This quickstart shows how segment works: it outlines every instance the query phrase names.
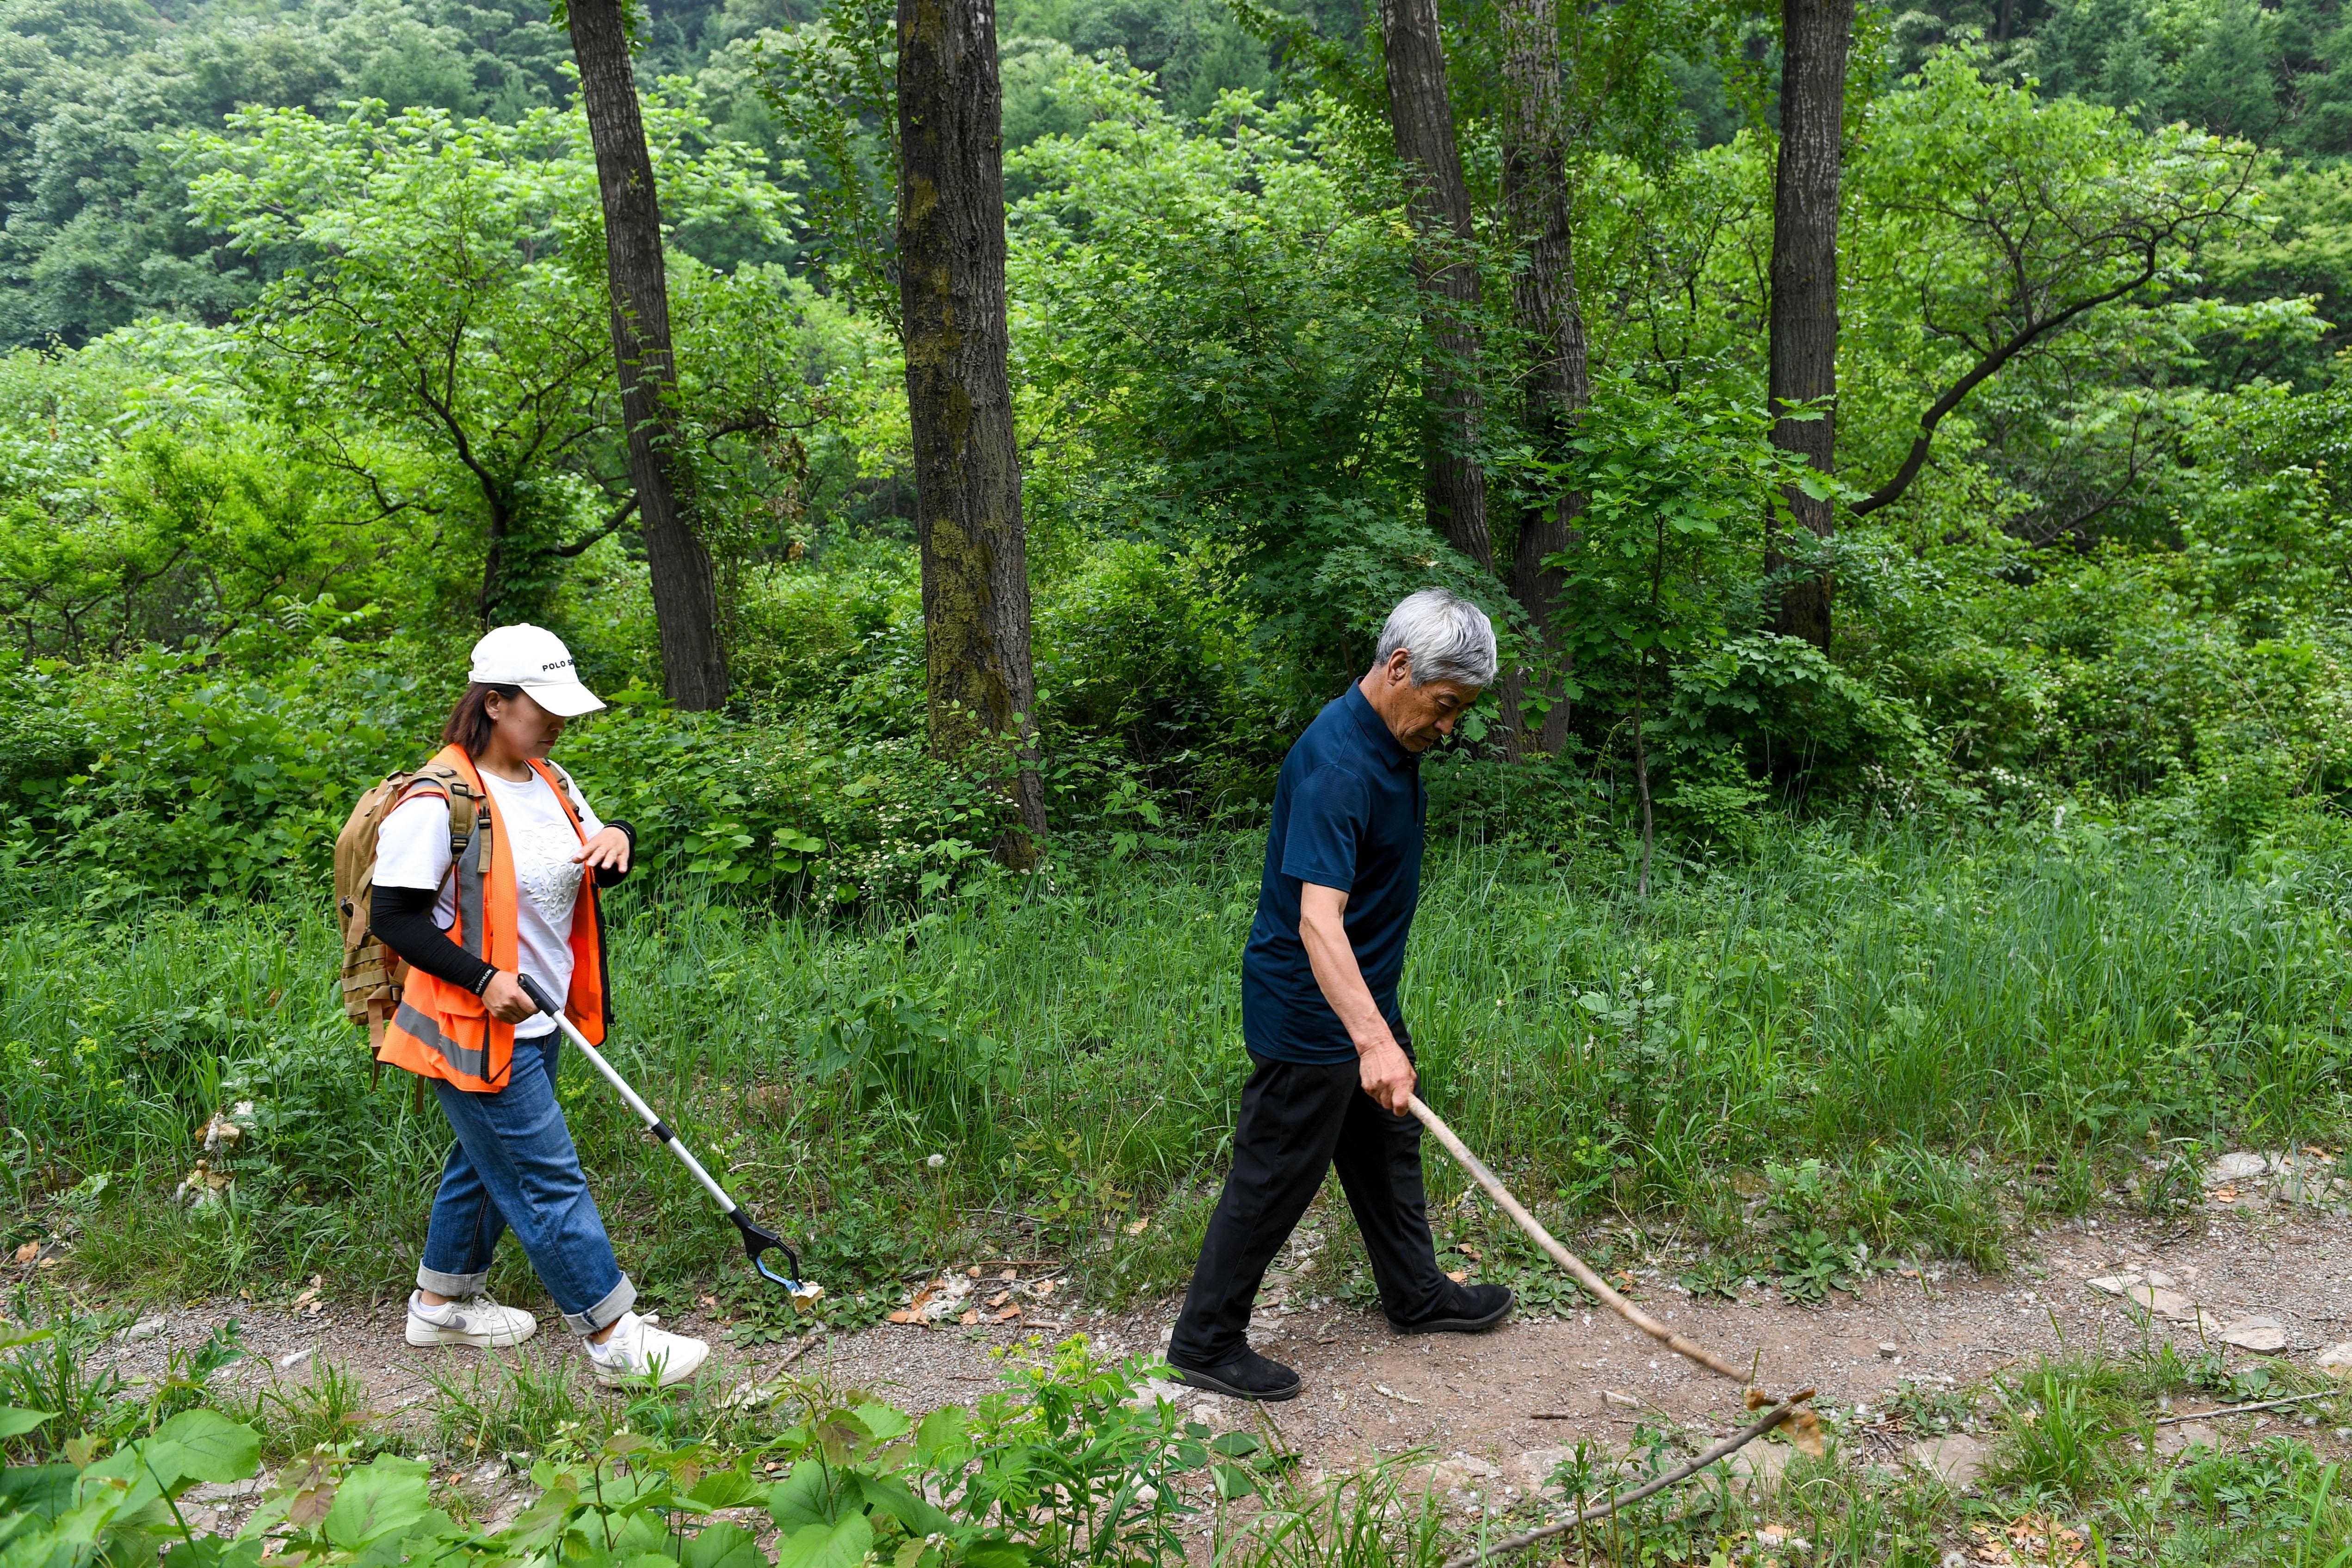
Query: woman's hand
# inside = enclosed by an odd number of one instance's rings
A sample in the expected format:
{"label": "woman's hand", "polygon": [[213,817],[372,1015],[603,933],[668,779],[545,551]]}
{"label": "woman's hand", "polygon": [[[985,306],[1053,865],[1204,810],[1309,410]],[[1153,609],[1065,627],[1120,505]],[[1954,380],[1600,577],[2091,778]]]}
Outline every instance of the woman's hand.
{"label": "woman's hand", "polygon": [[616,826],[606,826],[587,842],[572,859],[592,872],[609,869],[617,875],[628,871],[630,858],[630,841],[627,835]]}
{"label": "woman's hand", "polygon": [[520,984],[516,974],[497,970],[483,989],[481,998],[488,1014],[499,1021],[513,1024],[523,1022],[540,1011]]}

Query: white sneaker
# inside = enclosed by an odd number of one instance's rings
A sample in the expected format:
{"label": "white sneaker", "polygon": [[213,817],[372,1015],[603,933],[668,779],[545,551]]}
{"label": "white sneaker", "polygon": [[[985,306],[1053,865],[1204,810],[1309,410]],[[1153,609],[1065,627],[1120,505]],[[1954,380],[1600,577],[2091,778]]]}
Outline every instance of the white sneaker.
{"label": "white sneaker", "polygon": [[670,1333],[656,1327],[632,1311],[623,1315],[604,1344],[588,1343],[593,1371],[599,1381],[612,1385],[651,1375],[664,1388],[692,1377],[709,1352],[706,1342]]}
{"label": "white sneaker", "polygon": [[537,1319],[528,1311],[502,1305],[484,1292],[433,1306],[425,1305],[417,1294],[412,1293],[408,1303],[405,1331],[405,1342],[412,1346],[462,1345],[484,1348],[514,1346],[530,1338],[537,1331]]}

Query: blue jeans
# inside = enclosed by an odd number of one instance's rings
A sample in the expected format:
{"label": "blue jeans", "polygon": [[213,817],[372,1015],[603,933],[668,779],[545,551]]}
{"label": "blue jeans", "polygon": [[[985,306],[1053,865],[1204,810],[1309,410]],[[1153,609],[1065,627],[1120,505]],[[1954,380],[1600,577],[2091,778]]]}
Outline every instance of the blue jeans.
{"label": "blue jeans", "polygon": [[562,1037],[552,1032],[536,1038],[515,1040],[509,1086],[497,1093],[471,1093],[437,1079],[432,1085],[457,1139],[446,1162],[428,1226],[417,1284],[442,1296],[462,1297],[482,1290],[499,1235],[510,1227],[573,1332],[593,1333],[615,1321],[634,1305],[636,1290],[620,1268],[584,1177],[555,1091]]}

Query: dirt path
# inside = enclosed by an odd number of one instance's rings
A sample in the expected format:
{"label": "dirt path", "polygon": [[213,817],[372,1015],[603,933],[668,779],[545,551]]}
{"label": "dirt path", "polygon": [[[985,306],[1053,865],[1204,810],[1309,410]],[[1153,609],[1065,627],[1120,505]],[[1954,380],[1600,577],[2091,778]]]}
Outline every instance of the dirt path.
{"label": "dirt path", "polygon": [[[2137,1347],[2144,1335],[2175,1341],[2186,1355],[2223,1349],[2233,1366],[2256,1359],[2217,1337],[2252,1317],[2275,1320],[2285,1356],[2307,1367],[2319,1349],[2352,1336],[2352,1218],[2264,1200],[2221,1207],[2170,1227],[2124,1216],[2074,1223],[2021,1241],[2007,1276],[1944,1269],[1875,1277],[1858,1297],[1834,1292],[1825,1305],[1796,1306],[1765,1291],[1736,1303],[1683,1295],[1667,1258],[1633,1272],[1652,1312],[1738,1362],[1759,1353],[1766,1387],[1818,1386],[1821,1405],[1844,1418],[1850,1447],[1891,1461],[1921,1438],[1921,1431],[1886,1415],[1884,1404],[1906,1383],[1933,1392],[1971,1384],[2012,1363],[2072,1346]],[[1306,1391],[1268,1414],[1311,1470],[1331,1472],[1416,1448],[1431,1452],[1440,1489],[1506,1500],[1540,1485],[1563,1447],[1583,1437],[1621,1447],[1640,1421],[1715,1435],[1740,1423],[1739,1390],[1666,1352],[1605,1313],[1512,1322],[1486,1336],[1398,1337],[1378,1317],[1308,1294],[1312,1270],[1274,1281],[1252,1334],[1258,1348],[1302,1372]],[[154,1378],[169,1356],[234,1316],[255,1359],[233,1376],[303,1381],[318,1361],[336,1363],[365,1383],[373,1412],[422,1430],[433,1402],[433,1362],[462,1374],[476,1352],[414,1351],[401,1342],[398,1302],[370,1310],[315,1304],[298,1310],[215,1300],[145,1320],[113,1352],[125,1376]],[[917,1410],[975,1399],[996,1386],[1001,1366],[987,1352],[1035,1333],[1088,1332],[1109,1353],[1155,1355],[1164,1345],[1176,1302],[1129,1313],[1056,1316],[1049,1300],[1024,1324],[882,1326],[814,1346],[797,1369]],[[721,1325],[690,1314],[668,1326],[712,1337],[730,1375],[750,1381],[771,1376],[787,1346],[733,1347]],[[1232,1401],[1170,1389],[1221,1427],[1255,1419]],[[2298,1418],[2294,1411],[2228,1421],[2231,1435],[2251,1437]],[[557,1332],[525,1347],[535,1358],[581,1354]],[[2121,1280],[2174,1316],[2153,1315],[2111,1294]]]}

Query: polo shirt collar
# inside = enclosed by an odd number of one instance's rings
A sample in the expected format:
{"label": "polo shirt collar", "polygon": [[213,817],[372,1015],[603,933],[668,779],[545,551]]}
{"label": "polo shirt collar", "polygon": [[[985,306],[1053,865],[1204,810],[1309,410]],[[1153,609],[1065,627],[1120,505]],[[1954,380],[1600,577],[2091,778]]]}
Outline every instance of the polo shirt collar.
{"label": "polo shirt collar", "polygon": [[1413,761],[1413,756],[1396,739],[1383,720],[1362,692],[1360,684],[1351,681],[1343,699],[1349,712],[1373,751],[1391,771]]}

